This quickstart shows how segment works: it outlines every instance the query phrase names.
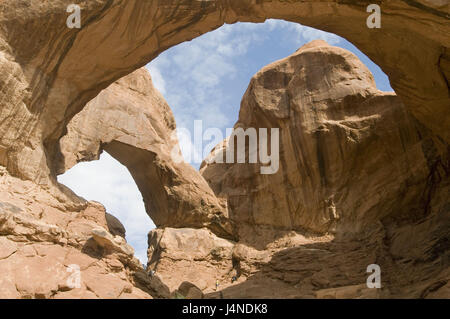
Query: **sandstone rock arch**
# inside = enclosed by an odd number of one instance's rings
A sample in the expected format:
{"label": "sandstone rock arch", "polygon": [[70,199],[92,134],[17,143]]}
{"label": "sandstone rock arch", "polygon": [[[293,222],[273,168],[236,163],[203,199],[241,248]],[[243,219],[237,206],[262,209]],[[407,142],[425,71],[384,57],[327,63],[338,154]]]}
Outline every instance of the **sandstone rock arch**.
{"label": "sandstone rock arch", "polygon": [[341,35],[356,45],[389,75],[392,86],[415,117],[434,132],[438,149],[445,150],[450,140],[449,93],[448,80],[450,71],[448,50],[450,43],[449,6],[441,1],[411,1],[399,0],[382,3],[382,29],[368,29],[366,25],[366,2],[332,1],[214,0],[210,1],[179,0],[129,1],[116,0],[79,1],[82,11],[82,29],[68,29],[65,25],[67,16],[66,8],[72,1],[66,0],[43,4],[37,0],[18,0],[0,3],[0,22],[2,26],[0,40],[0,63],[2,91],[0,119],[0,161],[12,174],[44,184],[55,174],[58,155],[58,143],[69,120],[103,89],[114,81],[146,64],[167,48],[217,28],[224,24],[240,21],[261,22],[270,17],[296,22]]}
{"label": "sandstone rock arch", "polygon": [[[86,264],[86,287],[79,293],[93,297],[150,296],[152,283],[122,239],[108,235],[104,209],[95,203],[79,203],[75,197],[55,187],[56,175],[80,160],[96,157],[103,150],[109,151],[126,165],[133,168],[132,156],[127,156],[131,146],[133,156],[145,156],[151,172],[163,172],[162,183],[175,190],[179,187],[194,190],[194,198],[169,197],[157,186],[168,207],[187,207],[185,215],[175,215],[183,226],[194,224],[194,229],[165,228],[154,230],[148,254],[162,260],[157,273],[173,277],[173,260],[196,277],[200,265],[213,270],[213,275],[203,274],[212,286],[217,271],[225,280],[236,263],[247,278],[256,272],[262,274],[248,285],[259,297],[261,292],[277,293],[300,282],[306,284],[307,291],[296,292],[296,296],[337,296],[350,289],[350,296],[357,297],[366,264],[375,260],[386,266],[392,296],[409,297],[448,296],[448,158],[439,158],[450,142],[448,109],[449,47],[449,7],[445,2],[436,0],[395,0],[382,3],[382,29],[366,28],[366,2],[337,1],[221,0],[198,1],[194,0],[79,0],[82,11],[82,29],[66,29],[66,8],[73,1],[14,0],[0,3],[0,231],[4,251],[0,268],[7,276],[0,277],[9,297],[54,297],[78,294],[59,284],[66,279],[49,280],[53,274],[40,274],[44,261],[64,271],[64,265],[73,261]],[[281,238],[265,232],[271,247],[256,238],[261,247],[245,241],[227,241],[200,227],[206,226],[218,233],[228,229],[215,212],[221,204],[216,197],[211,199],[213,207],[197,201],[211,190],[202,186],[195,176],[172,183],[178,167],[155,167],[155,158],[164,158],[165,152],[140,146],[132,128],[125,134],[114,132],[110,135],[85,134],[81,136],[72,130],[69,123],[89,112],[89,101],[97,102],[112,92],[99,93],[111,85],[120,87],[127,78],[114,82],[138,69],[168,48],[229,23],[240,21],[261,22],[268,18],[285,19],[339,34],[355,44],[387,73],[399,97],[385,97],[386,101],[402,102],[415,117],[406,127],[412,144],[432,153],[426,160],[418,157],[420,168],[412,170],[435,192],[430,204],[431,212],[424,218],[417,218],[408,210],[397,219],[383,220],[371,214],[365,216],[376,221],[369,232],[333,241],[328,238],[306,238],[300,233]],[[425,144],[415,139],[416,118],[431,135]],[[74,135],[84,143],[80,149],[65,148],[64,139]],[[24,262],[41,275],[40,280],[32,280],[20,270]],[[85,253],[86,245],[93,240],[99,255],[88,259]],[[354,260],[358,260],[357,273],[342,278],[341,269],[355,270]],[[161,226],[171,226],[170,214],[162,214],[160,221]],[[174,278],[171,287],[157,291],[156,296],[176,288],[178,278]],[[319,270],[330,260],[333,273]],[[147,180],[141,182],[140,188],[154,190]],[[313,268],[299,267],[299,263],[310,266],[312,261],[320,261]],[[331,288],[327,278],[341,279]],[[334,203],[330,200],[327,211],[332,217]],[[169,142],[156,133],[161,145]],[[426,176],[426,164],[429,169],[438,173]],[[396,127],[391,116],[388,127]],[[139,85],[130,85],[139,94]],[[53,256],[67,256],[58,261]],[[29,250],[27,246],[35,246],[35,252]],[[119,270],[122,278],[113,274]],[[191,204],[199,209],[189,210]],[[292,245],[299,249],[285,249]]]}
{"label": "sandstone rock arch", "polygon": [[175,130],[175,122],[172,112],[161,94],[154,88],[149,72],[144,68],[138,70],[114,83],[104,90],[70,121],[66,135],[61,138],[59,145],[60,156],[56,162],[56,173],[61,174],[80,162],[98,159],[103,151],[107,152],[128,169],[142,194],[147,213],[158,227],[200,227],[205,226],[226,237],[232,236],[232,230],[225,218],[227,214],[208,185],[193,167],[184,162],[175,160],[173,155],[181,156]]}

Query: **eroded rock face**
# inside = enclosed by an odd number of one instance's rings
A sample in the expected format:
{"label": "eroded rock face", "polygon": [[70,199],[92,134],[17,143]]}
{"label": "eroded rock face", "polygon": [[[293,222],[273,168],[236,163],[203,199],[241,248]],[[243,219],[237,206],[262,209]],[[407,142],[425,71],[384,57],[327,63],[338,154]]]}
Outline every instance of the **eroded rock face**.
{"label": "eroded rock face", "polygon": [[133,250],[120,235],[113,235],[114,231],[109,229],[108,216],[103,206],[94,202],[86,202],[84,208],[78,210],[68,209],[49,192],[32,183],[9,176],[4,168],[0,168],[0,272],[0,298],[151,298],[152,287],[138,282],[137,276],[145,273],[139,261],[133,257]]}
{"label": "eroded rock face", "polygon": [[[87,202],[61,185],[46,188],[29,181],[22,181],[11,176],[2,168],[0,190],[1,225],[0,232],[2,283],[1,298],[133,298],[170,297],[171,290],[156,278],[150,278],[134,255],[133,248],[126,243],[124,226],[115,217],[107,213],[101,203]],[[190,166],[183,162],[177,163],[172,160],[174,151],[179,151],[173,116],[166,102],[153,86],[148,70],[140,69],[110,86],[105,90],[69,123],[67,133],[60,141],[60,156],[55,162],[55,171],[62,173],[81,161],[98,159],[102,150],[107,150],[130,170],[143,195],[148,212],[158,226],[180,226],[209,227],[225,237],[231,233],[220,225],[225,211],[204,179]],[[80,269],[80,287],[68,287],[73,265]]]}
{"label": "eroded rock face", "polygon": [[[319,233],[335,231],[337,227],[347,227],[347,231],[358,231],[363,227],[389,216],[394,218],[404,215],[426,215],[429,208],[428,197],[432,189],[426,182],[439,159],[433,139],[428,131],[409,114],[398,97],[393,93],[377,91],[371,72],[353,54],[343,49],[327,45],[324,41],[313,41],[300,49],[294,54],[264,68],[254,76],[242,101],[239,119],[234,129],[279,128],[279,168],[275,174],[261,174],[261,164],[204,164],[201,172],[218,196],[227,199],[230,217],[243,232],[253,233],[253,226],[266,225],[288,230],[307,230]],[[230,140],[221,144],[207,161],[223,162]]]}
{"label": "eroded rock face", "polygon": [[175,130],[176,126],[172,112],[163,97],[153,86],[149,72],[145,69],[140,69],[119,80],[103,91],[69,122],[66,135],[60,140],[60,157],[56,164],[58,173],[63,173],[79,162],[98,159],[104,149],[128,168],[143,196],[147,212],[158,227],[208,227],[223,236],[232,236],[231,226],[226,220],[226,210],[222,207],[209,186],[193,167],[178,159],[181,155]]}

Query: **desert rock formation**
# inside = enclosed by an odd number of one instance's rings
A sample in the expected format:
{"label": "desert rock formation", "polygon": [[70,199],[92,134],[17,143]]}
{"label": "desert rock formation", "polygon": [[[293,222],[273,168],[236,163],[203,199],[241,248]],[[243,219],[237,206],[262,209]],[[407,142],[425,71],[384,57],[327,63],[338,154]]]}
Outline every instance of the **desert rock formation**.
{"label": "desert rock formation", "polygon": [[25,181],[9,176],[5,169],[1,167],[0,174],[0,257],[0,298],[151,298],[148,288],[140,289],[135,277],[138,272],[145,274],[139,261],[133,255],[134,251],[125,241],[121,234],[114,231],[117,225],[111,224],[103,206],[94,202],[86,202],[83,208],[78,209],[66,207],[47,191],[42,189],[30,181]]}
{"label": "desert rock formation", "polygon": [[[358,231],[363,227],[391,215],[395,217],[405,214],[421,215],[428,214],[428,202],[432,186],[425,182],[430,175],[439,174],[434,166],[438,159],[431,134],[409,114],[396,94],[378,91],[371,73],[356,56],[346,50],[330,46],[320,40],[309,43],[287,58],[267,66],[254,76],[242,101],[239,118],[234,129],[241,128],[245,131],[250,128],[279,128],[279,170],[274,174],[260,174],[260,164],[235,164],[203,164],[202,174],[218,195],[227,199],[230,215],[238,227],[264,225],[289,230],[301,229],[319,233],[333,232],[338,227],[348,227],[347,231]],[[229,141],[224,141],[207,160],[224,162]],[[270,147],[270,135],[266,144]]]}
{"label": "desert rock formation", "polygon": [[[366,4],[339,1],[223,0],[126,1],[120,0],[78,1],[82,11],[82,28],[66,28],[68,1],[13,0],[0,2],[0,273],[0,296],[19,298],[96,297],[100,298],[169,297],[175,293],[203,297],[353,297],[449,297],[449,166],[450,118],[449,113],[450,43],[449,4],[442,1],[391,1],[382,3],[382,29],[368,29]],[[205,165],[202,172],[210,186],[189,166],[172,162],[167,153],[177,143],[170,138],[175,127],[168,106],[152,86],[147,73],[139,69],[167,49],[231,22],[262,22],[268,18],[285,19],[341,35],[356,45],[386,72],[397,95],[376,91],[371,74],[349,52],[314,42],[288,58],[266,67],[254,77],[244,98],[238,126],[281,127],[281,164],[278,174],[263,176],[255,174],[256,167],[225,165]],[[147,211],[160,227],[149,234],[149,269],[157,269],[153,277],[140,266],[123,237],[123,227],[98,204],[83,200],[58,183],[55,177],[80,161],[96,159],[105,150],[128,167],[145,198]],[[364,287],[367,264],[379,263],[383,270],[383,289],[375,292]],[[67,287],[67,266],[80,264],[82,288]],[[184,272],[198,266],[204,273],[203,279],[189,273],[186,281]],[[218,279],[221,284],[217,292],[212,286]]]}

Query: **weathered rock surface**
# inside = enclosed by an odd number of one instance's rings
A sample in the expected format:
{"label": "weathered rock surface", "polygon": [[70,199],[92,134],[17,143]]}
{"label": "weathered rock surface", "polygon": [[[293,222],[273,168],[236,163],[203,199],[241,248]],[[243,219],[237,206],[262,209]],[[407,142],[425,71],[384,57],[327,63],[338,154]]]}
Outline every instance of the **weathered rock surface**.
{"label": "weathered rock surface", "polygon": [[[100,203],[86,202],[61,185],[46,188],[30,182],[25,182],[11,176],[3,170],[1,194],[5,199],[0,203],[0,207],[5,209],[4,223],[1,223],[4,236],[0,242],[2,249],[1,259],[5,259],[4,280],[8,280],[9,290],[5,290],[0,297],[45,298],[107,298],[170,297],[171,290],[155,276],[150,278],[133,254],[133,248],[126,243],[124,227],[117,218],[107,213]],[[174,137],[175,121],[167,104],[153,86],[148,70],[140,69],[115,83],[105,90],[69,123],[67,133],[60,141],[60,157],[55,161],[56,171],[61,174],[81,161],[98,159],[102,150],[107,150],[130,170],[142,193],[150,216],[158,226],[179,226],[208,227],[226,237],[231,235],[231,226],[226,224],[226,212],[204,179],[189,164],[173,162],[172,157],[173,150],[179,151],[178,142]],[[82,288],[71,289],[64,284],[70,275],[66,270],[71,265],[63,263],[65,257],[71,251],[81,258],[90,258],[92,267],[81,270]],[[30,263],[19,254],[14,254],[18,249],[14,240],[26,242],[26,252],[34,252],[33,241],[42,242],[55,252],[53,258]],[[34,286],[19,289],[14,287],[30,279],[21,277],[12,270],[19,262],[27,266],[27,277],[30,271],[39,277],[36,281],[38,285],[55,271],[61,274],[42,287]],[[30,236],[11,240],[7,239],[22,232]],[[38,276],[40,268],[48,268],[48,275]],[[30,203],[27,211],[22,213],[23,202]],[[25,221],[16,222],[20,215]],[[7,210],[17,215],[6,214]],[[22,230],[24,222],[28,228]],[[17,260],[10,255],[18,255]],[[54,261],[61,259],[60,263]]]}
{"label": "weathered rock surface", "polygon": [[135,278],[137,274],[145,273],[139,261],[133,257],[132,248],[127,245],[124,238],[118,235],[114,237],[108,230],[108,217],[103,206],[94,202],[87,202],[82,210],[69,210],[49,192],[32,183],[8,176],[4,168],[0,168],[0,298],[151,298],[151,287],[142,286]]}
{"label": "weathered rock surface", "polygon": [[184,299],[203,299],[204,295],[201,289],[200,289],[191,283],[189,282],[183,282],[173,295],[175,299],[179,298]]}
{"label": "weathered rock surface", "polygon": [[206,229],[181,228],[179,229],[171,228],[152,230],[149,235],[149,254],[148,271],[153,270],[160,279],[171,291],[175,291],[182,283],[186,281],[195,285],[205,293],[214,292],[216,281],[227,282],[231,280],[233,268],[232,259],[232,251],[234,243],[228,240],[218,237],[210,231]]}

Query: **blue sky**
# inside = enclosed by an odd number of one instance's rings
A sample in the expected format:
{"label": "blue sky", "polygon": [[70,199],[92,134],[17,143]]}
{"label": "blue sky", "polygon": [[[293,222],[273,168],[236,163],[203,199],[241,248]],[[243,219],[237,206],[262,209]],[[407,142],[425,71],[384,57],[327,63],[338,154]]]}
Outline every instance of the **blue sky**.
{"label": "blue sky", "polygon": [[[238,118],[240,102],[252,76],[264,66],[291,54],[304,44],[316,39],[324,39],[329,43],[349,50],[356,54],[373,73],[379,90],[392,91],[387,76],[372,62],[353,45],[341,37],[297,24],[278,20],[269,20],[262,24],[239,23],[232,25],[226,25],[214,31],[188,42],[183,43],[164,52],[147,66],[153,78],[155,86],[161,91],[174,113],[178,128],[185,128],[192,131],[194,120],[202,120],[204,129],[214,127],[221,129],[225,137],[225,129],[233,127]],[[79,195],[87,199],[98,201],[105,205],[107,211],[120,219],[127,231],[127,240],[135,249],[136,255],[142,262],[146,262],[147,238],[148,231],[155,227],[145,211],[141,196],[127,169],[104,152],[99,161],[79,164],[63,175],[58,180],[68,186]],[[181,134],[180,142],[183,153],[191,151],[202,152],[193,149],[192,142]],[[200,163],[190,162],[197,169]]]}

